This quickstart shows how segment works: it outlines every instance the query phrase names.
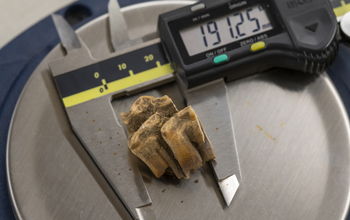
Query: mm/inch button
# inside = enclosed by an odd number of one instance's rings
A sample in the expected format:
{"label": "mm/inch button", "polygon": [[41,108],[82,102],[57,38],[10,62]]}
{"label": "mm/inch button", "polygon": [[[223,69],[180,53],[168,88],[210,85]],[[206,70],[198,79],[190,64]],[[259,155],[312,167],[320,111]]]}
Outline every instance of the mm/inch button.
{"label": "mm/inch button", "polygon": [[205,9],[206,7],[207,6],[203,3],[199,3],[201,4],[193,5],[195,6],[191,7],[191,11],[194,12]]}
{"label": "mm/inch button", "polygon": [[220,55],[214,58],[213,61],[215,64],[218,64],[228,61],[228,56],[225,54],[221,55]]}

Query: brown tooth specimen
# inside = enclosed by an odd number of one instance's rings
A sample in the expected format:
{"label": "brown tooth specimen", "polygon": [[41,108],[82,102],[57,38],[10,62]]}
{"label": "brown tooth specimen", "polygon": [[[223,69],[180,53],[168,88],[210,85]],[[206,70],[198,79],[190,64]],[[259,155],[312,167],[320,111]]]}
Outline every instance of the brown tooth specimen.
{"label": "brown tooth specimen", "polygon": [[189,106],[176,114],[166,122],[163,126],[161,130],[162,137],[166,141],[174,155],[174,157],[178,162],[181,167],[186,179],[188,179],[191,172],[192,171],[197,169],[210,159],[214,159],[215,155],[211,145],[205,133],[201,123],[198,118],[193,108]]}
{"label": "brown tooth specimen", "polygon": [[195,112],[191,106],[188,107],[179,112],[170,98],[167,96],[155,99],[149,96],[143,96],[136,100],[128,113],[121,113],[122,121],[126,124],[128,130],[129,138],[128,144],[131,151],[145,163],[158,178],[171,169],[178,179],[184,178],[188,179],[191,171],[195,170],[211,159],[215,159],[215,155],[201,123]]}
{"label": "brown tooth specimen", "polygon": [[135,132],[136,132],[143,123],[156,112],[165,117],[170,117],[178,111],[176,107],[172,101],[168,96],[164,96],[160,98],[155,99],[154,97],[148,96],[142,96],[135,101],[131,108],[129,112],[125,113],[121,113],[122,120],[127,127],[128,131],[129,137]]}
{"label": "brown tooth specimen", "polygon": [[157,113],[150,117],[147,121],[143,123],[139,129],[134,133],[129,142],[129,147],[133,153],[143,161],[151,170],[157,178],[161,177],[169,166],[174,172],[176,176],[180,177],[184,177],[181,169],[175,160],[169,147],[163,139],[161,135],[161,127],[170,119],[162,116]]}

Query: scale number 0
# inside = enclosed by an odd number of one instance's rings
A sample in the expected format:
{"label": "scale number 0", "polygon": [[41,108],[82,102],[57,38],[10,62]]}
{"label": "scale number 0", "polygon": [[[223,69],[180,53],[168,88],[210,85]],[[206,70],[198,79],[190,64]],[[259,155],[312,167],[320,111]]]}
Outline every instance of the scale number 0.
{"label": "scale number 0", "polygon": [[[106,80],[104,79],[101,80],[102,82],[103,87],[99,88],[100,93],[102,93],[105,91],[103,90],[108,90],[108,86]],[[98,79],[100,76],[101,75],[97,72],[95,72],[94,75],[95,79]]]}
{"label": "scale number 0", "polygon": [[147,56],[144,56],[145,62],[149,62],[153,60],[154,60],[154,58],[153,54],[151,54]]}

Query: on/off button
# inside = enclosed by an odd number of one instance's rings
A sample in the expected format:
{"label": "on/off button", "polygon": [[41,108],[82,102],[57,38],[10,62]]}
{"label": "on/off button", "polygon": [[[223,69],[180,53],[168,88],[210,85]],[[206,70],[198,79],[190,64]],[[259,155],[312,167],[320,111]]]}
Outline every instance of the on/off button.
{"label": "on/off button", "polygon": [[223,55],[220,55],[214,58],[213,61],[215,64],[218,64],[228,61],[228,56],[225,54],[221,54]]}

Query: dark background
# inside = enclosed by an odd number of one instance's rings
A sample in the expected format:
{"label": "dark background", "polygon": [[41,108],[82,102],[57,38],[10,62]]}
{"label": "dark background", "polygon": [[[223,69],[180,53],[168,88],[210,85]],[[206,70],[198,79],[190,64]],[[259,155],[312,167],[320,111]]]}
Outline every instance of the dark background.
{"label": "dark background", "polygon": [[[37,66],[51,49],[60,42],[51,17],[47,17],[20,35],[0,50],[0,152],[0,220],[11,220],[15,219],[12,209],[7,187],[6,170],[6,150],[7,136],[12,114],[19,96],[26,82]],[[71,23],[74,29],[76,29],[99,16],[107,13],[107,8],[108,0],[82,0],[56,12],[59,14],[65,15],[66,19]],[[350,46],[341,45],[337,58],[328,73],[336,86],[349,113],[350,109]],[[118,0],[121,7],[147,1],[148,0]],[[337,1],[333,1],[334,6],[337,7]],[[347,0],[350,4],[350,0]]]}

